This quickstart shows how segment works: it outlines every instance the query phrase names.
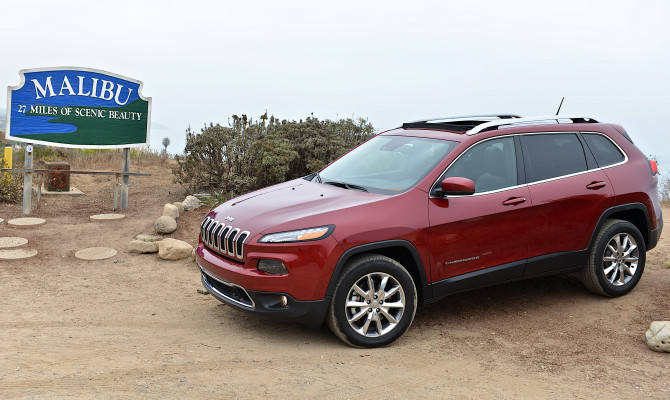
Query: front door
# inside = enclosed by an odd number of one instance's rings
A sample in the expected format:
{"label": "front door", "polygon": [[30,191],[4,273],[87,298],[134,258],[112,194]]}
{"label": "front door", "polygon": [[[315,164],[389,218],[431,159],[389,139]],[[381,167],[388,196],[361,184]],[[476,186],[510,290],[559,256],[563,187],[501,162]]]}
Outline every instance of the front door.
{"label": "front door", "polygon": [[529,189],[523,182],[522,164],[517,156],[518,139],[510,136],[483,141],[470,148],[452,164],[438,182],[447,177],[456,176],[467,178],[475,183],[476,192],[472,195],[429,199],[431,277],[433,283],[440,281],[452,287],[456,292],[462,284],[468,288],[522,276],[527,256],[530,224],[529,220],[531,203]]}

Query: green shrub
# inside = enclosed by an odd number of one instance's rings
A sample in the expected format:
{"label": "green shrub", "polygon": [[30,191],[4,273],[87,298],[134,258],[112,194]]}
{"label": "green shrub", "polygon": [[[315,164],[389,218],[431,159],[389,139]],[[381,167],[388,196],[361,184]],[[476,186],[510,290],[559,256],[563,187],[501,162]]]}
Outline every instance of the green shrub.
{"label": "green shrub", "polygon": [[[20,201],[22,197],[23,181],[23,175],[19,173],[5,172],[0,172],[0,202],[16,202]],[[0,165],[3,169],[5,165],[4,154],[4,147],[9,144],[4,139],[0,138]]]}
{"label": "green shrub", "polygon": [[233,115],[229,126],[210,124],[197,133],[187,129],[184,154],[176,157],[177,165],[173,170],[174,180],[192,193],[199,190],[210,190],[231,195],[237,195],[266,186],[301,177],[317,171],[349,150],[374,135],[374,127],[364,119],[342,119],[335,121],[327,120],[321,121],[313,117],[298,121],[280,120],[266,114],[254,121],[245,115],[239,116]]}
{"label": "green shrub", "polygon": [[670,203],[670,177],[666,177],[659,179],[659,194],[661,202],[666,203],[666,204]]}

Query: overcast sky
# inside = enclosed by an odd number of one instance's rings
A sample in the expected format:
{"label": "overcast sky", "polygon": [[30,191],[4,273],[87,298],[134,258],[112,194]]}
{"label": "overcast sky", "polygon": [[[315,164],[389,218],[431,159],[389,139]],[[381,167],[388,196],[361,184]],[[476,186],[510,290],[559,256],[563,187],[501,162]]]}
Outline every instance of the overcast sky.
{"label": "overcast sky", "polygon": [[[19,69],[43,67],[74,66],[100,69],[144,81],[143,95],[153,98],[151,144],[158,149],[164,136],[171,139],[170,153],[182,153],[186,127],[200,129],[206,122],[226,123],[233,113],[259,117],[265,110],[284,119],[301,119],[313,113],[318,118],[364,117],[382,131],[419,118],[488,113],[516,113],[526,116],[554,114],[563,95],[566,99],[561,113],[580,114],[623,125],[646,154],[657,154],[665,171],[670,170],[670,124],[663,122],[670,114],[670,1],[444,1],[174,1],[118,1],[111,2],[34,0],[29,2],[2,2],[0,87],[19,85]],[[6,107],[6,96],[0,96],[0,108]]]}

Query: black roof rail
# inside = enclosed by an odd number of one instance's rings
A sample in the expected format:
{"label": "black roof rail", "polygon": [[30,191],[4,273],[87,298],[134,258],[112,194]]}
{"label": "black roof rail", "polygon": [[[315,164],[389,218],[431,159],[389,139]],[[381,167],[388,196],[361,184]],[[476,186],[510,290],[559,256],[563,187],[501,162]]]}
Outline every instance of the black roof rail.
{"label": "black roof rail", "polygon": [[514,119],[521,118],[520,116],[512,114],[489,114],[485,115],[459,116],[451,117],[435,118],[431,119],[421,120],[403,123],[402,128],[405,129],[417,128],[432,129],[441,129],[454,132],[465,133],[483,123],[506,119]]}

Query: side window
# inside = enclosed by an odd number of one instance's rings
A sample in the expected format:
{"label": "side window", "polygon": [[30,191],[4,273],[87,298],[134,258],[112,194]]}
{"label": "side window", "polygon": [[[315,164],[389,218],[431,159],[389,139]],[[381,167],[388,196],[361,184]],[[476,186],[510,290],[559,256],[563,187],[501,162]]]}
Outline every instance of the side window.
{"label": "side window", "polygon": [[600,167],[603,167],[621,162],[625,159],[625,157],[614,143],[608,138],[599,134],[589,133],[583,133],[582,135]]}
{"label": "side window", "polygon": [[558,134],[534,134],[522,136],[522,142],[524,143],[528,158],[524,158],[526,165],[528,174],[527,179],[529,183],[585,171],[587,170],[587,165],[583,146],[575,133],[562,133]]}
{"label": "side window", "polygon": [[471,148],[465,153],[447,170],[442,179],[449,177],[462,177],[470,179],[475,183],[475,193],[481,193],[513,186],[517,185],[517,178],[516,159],[514,143],[514,139],[510,137],[490,140],[478,144]]}

